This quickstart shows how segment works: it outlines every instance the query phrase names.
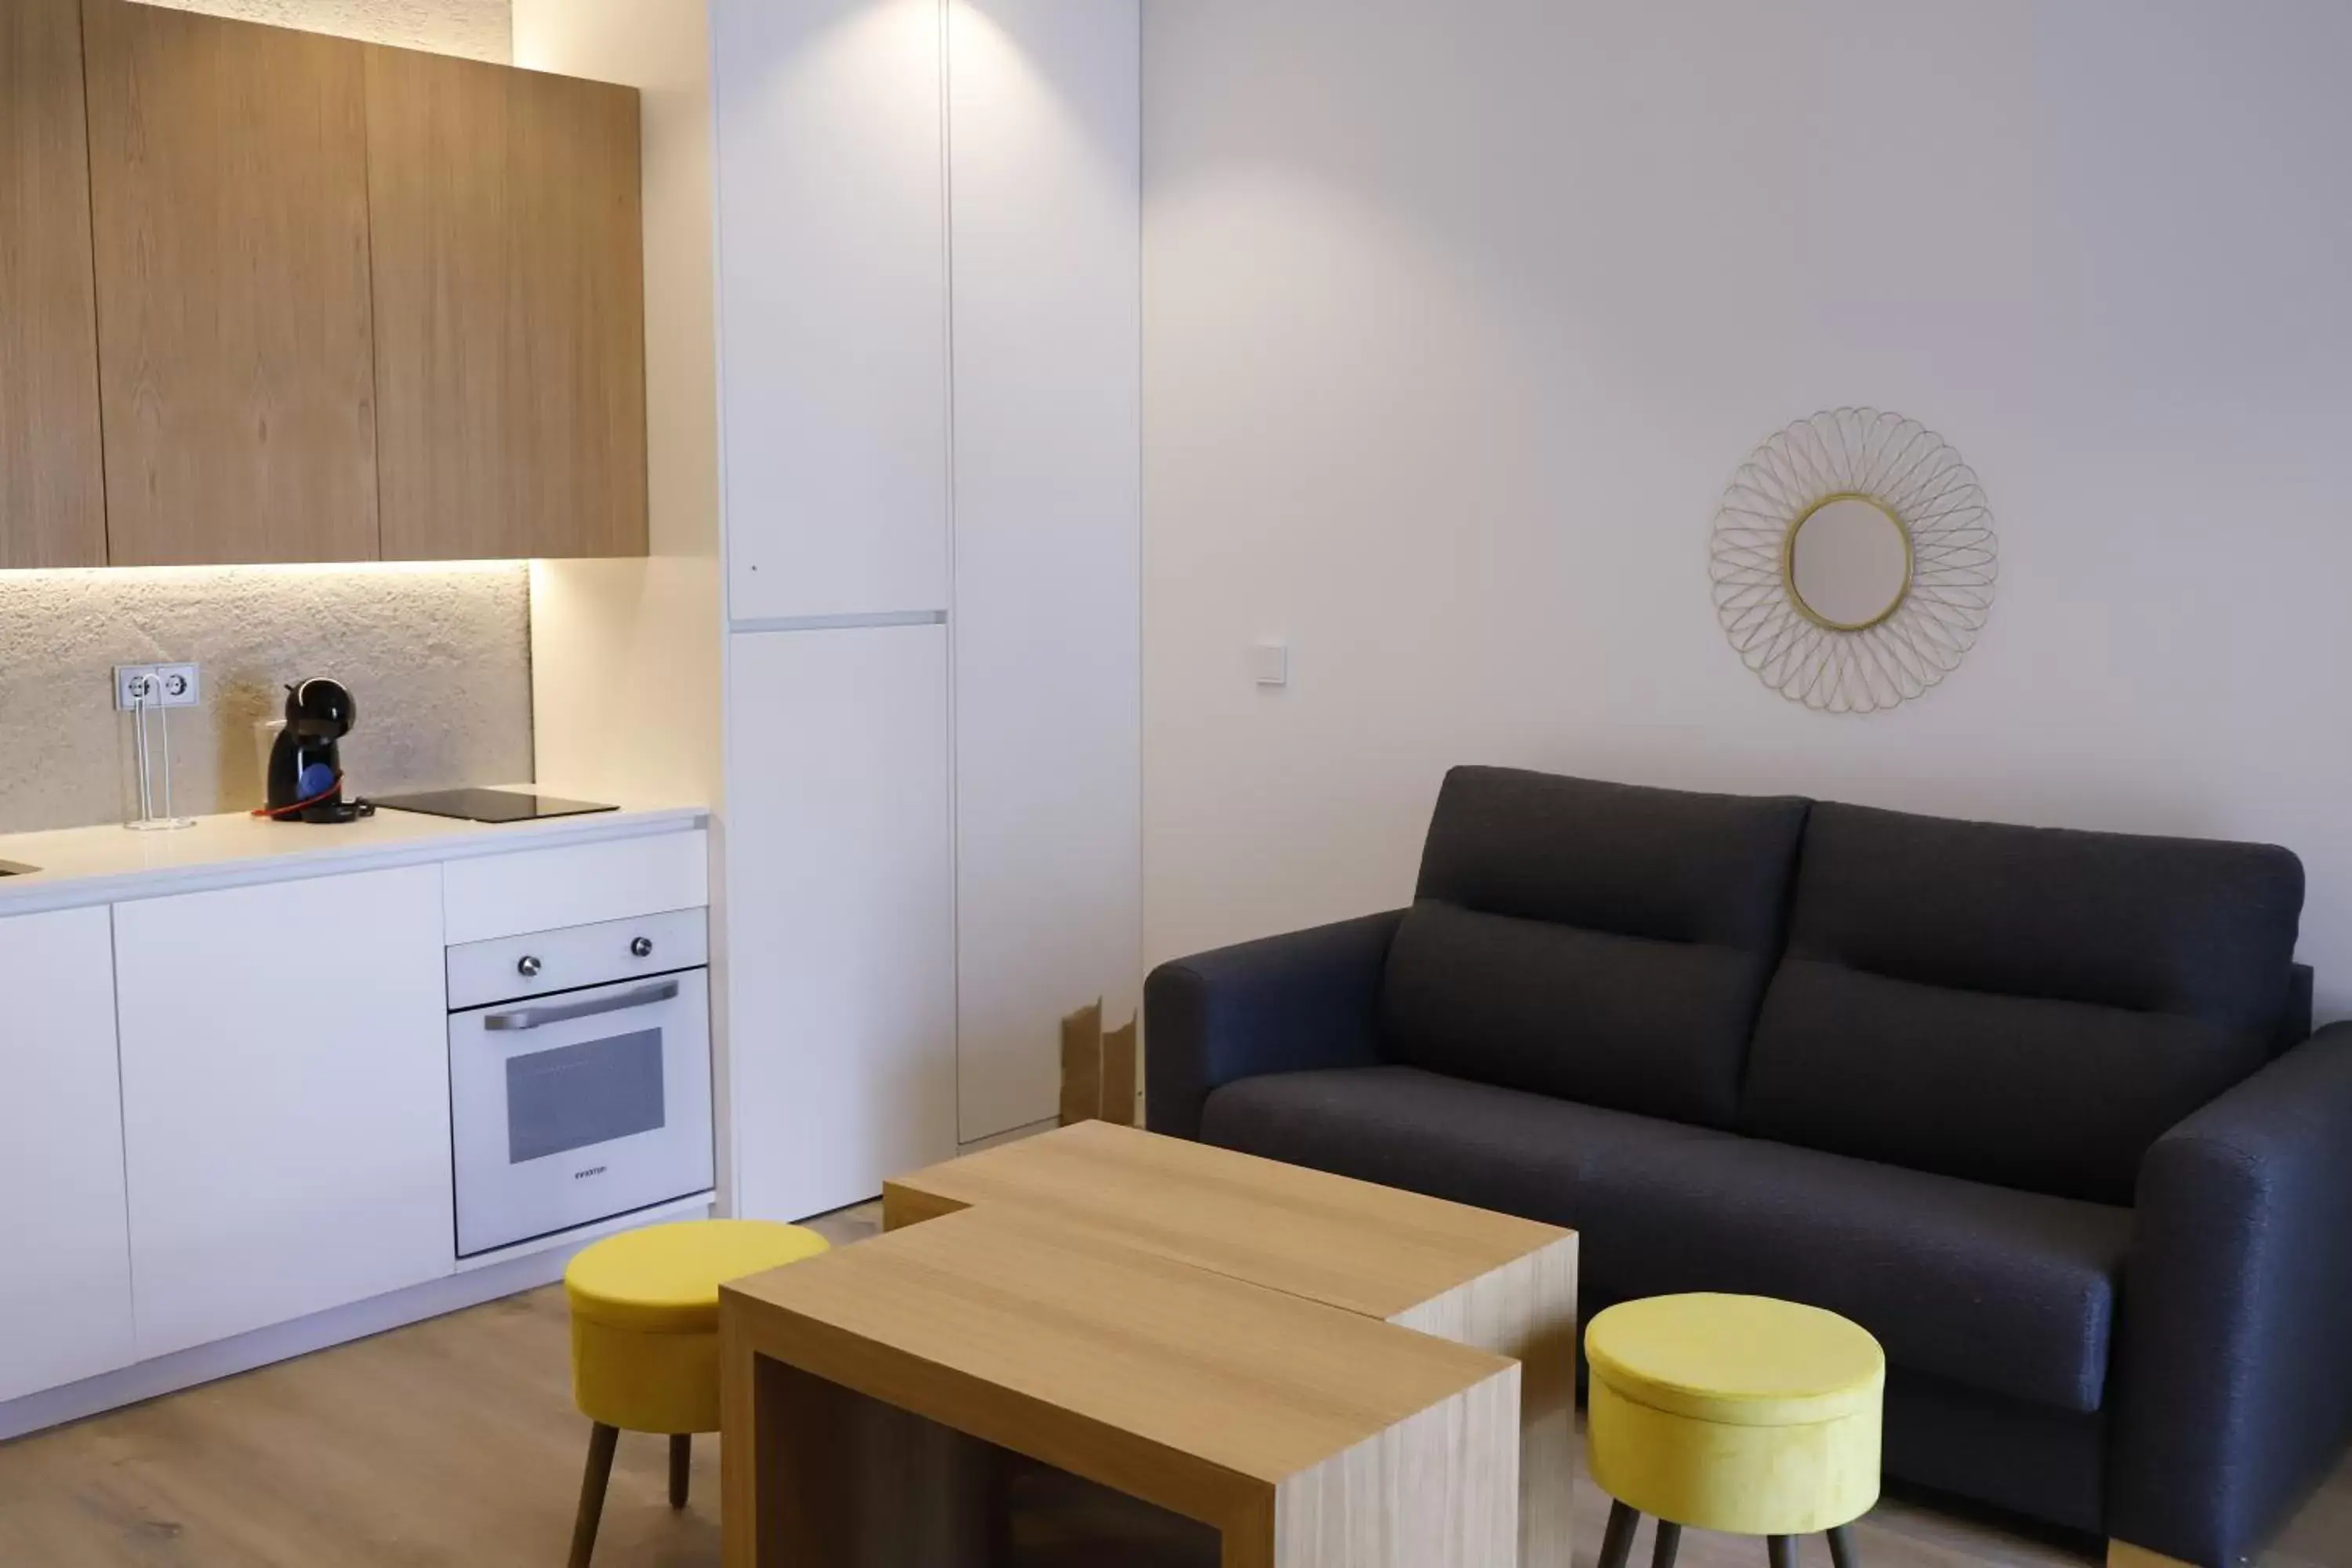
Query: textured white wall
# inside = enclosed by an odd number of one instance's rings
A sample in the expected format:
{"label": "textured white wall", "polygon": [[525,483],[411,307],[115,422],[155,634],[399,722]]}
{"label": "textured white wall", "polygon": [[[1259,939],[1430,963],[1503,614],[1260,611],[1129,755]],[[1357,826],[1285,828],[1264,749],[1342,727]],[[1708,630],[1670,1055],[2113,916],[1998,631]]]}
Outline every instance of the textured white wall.
{"label": "textured white wall", "polygon": [[510,0],[142,0],[148,4],[436,52],[507,64],[512,58]]}
{"label": "textured white wall", "polygon": [[516,783],[532,777],[527,578],[521,564],[421,568],[383,566],[0,573],[0,833],[91,825],[137,814],[130,721],[111,710],[111,666],[166,659],[200,661],[207,687],[202,706],[172,714],[178,807],[186,815],[247,809],[261,802],[253,723],[282,712],[283,684],[315,675],[340,679],[355,691],[361,721],[344,754],[352,787],[364,794],[445,784]]}
{"label": "textured white wall", "polygon": [[[1676,785],[1780,791],[2006,820],[2274,839],[2304,856],[2313,886],[2303,945],[2333,1009],[2352,1009],[2352,755],[2341,691],[2352,658],[2352,497],[2341,471],[2352,412],[2352,205],[2341,200],[2352,104],[2335,75],[2352,52],[2352,10],[2335,0],[1186,0],[1146,8],[1146,939],[1152,957],[1403,901],[1443,768],[1489,760]],[[1900,410],[1942,431],[1980,472],[2001,532],[2000,598],[1976,652],[1939,689],[1889,714],[1840,720],[1801,710],[1762,687],[1725,645],[1708,595],[1706,538],[1721,489],[1755,442],[1795,417],[1849,402]],[[1288,692],[1252,688],[1244,645],[1275,635],[1296,645]]]}

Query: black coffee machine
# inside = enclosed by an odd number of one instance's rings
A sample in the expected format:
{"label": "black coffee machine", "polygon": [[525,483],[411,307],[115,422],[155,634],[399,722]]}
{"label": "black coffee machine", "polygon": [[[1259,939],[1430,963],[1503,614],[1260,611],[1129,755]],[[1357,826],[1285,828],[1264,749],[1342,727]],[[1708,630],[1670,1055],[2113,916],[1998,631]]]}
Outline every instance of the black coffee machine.
{"label": "black coffee machine", "polygon": [[356,703],[348,689],[336,680],[313,679],[288,687],[284,729],[273,744],[267,778],[267,805],[261,814],[276,820],[312,823],[347,823],[373,813],[369,804],[344,800],[339,742],[356,725]]}

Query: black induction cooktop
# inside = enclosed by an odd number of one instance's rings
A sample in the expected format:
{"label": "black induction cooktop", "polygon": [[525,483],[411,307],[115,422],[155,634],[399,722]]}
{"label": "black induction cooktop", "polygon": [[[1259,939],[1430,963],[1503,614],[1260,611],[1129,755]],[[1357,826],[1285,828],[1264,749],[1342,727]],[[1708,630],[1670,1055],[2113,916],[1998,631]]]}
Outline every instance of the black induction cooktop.
{"label": "black induction cooktop", "polygon": [[478,788],[467,788],[373,799],[373,804],[382,808],[493,824],[505,824],[615,811],[617,806],[562,799],[530,793]]}

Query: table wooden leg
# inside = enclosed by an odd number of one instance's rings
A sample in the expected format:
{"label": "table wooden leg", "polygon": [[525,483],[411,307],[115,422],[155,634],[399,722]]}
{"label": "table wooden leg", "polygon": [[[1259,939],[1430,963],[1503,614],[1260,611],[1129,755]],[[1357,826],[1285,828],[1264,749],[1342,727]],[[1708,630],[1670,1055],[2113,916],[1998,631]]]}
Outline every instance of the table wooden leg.
{"label": "table wooden leg", "polygon": [[808,1568],[814,1564],[870,1568],[987,1568],[1000,1543],[1002,1498],[989,1446],[741,1347],[728,1348],[723,1380],[724,1561],[728,1568]]}
{"label": "table wooden leg", "polygon": [[722,1559],[725,1568],[759,1568],[761,1563],[761,1489],[767,1437],[761,1420],[760,1358],[736,1314],[721,1310],[721,1482]]}
{"label": "table wooden leg", "polygon": [[1276,1485],[1272,1500],[1270,1560],[1246,1551],[1248,1525],[1223,1524],[1225,1568],[1488,1568],[1511,1562],[1519,1535],[1520,1369],[1513,1367],[1394,1425],[1382,1433]]}
{"label": "table wooden leg", "polygon": [[1401,1326],[1517,1360],[1522,1363],[1518,1519],[1518,1568],[1573,1568],[1573,1502],[1579,1451],[1575,1425],[1578,1240],[1567,1237],[1391,1319]]}

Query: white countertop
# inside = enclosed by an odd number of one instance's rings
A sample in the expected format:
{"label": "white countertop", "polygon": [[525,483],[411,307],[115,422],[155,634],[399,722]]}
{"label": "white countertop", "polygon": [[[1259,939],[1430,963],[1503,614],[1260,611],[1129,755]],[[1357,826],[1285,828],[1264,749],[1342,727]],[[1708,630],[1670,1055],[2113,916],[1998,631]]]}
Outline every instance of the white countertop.
{"label": "white countertop", "polygon": [[[515,824],[488,825],[386,809],[350,824],[320,825],[273,822],[242,814],[199,818],[196,827],[177,831],[135,832],[116,825],[0,837],[0,861],[37,868],[31,874],[0,877],[0,917],[377,867],[432,862],[690,828],[708,822],[705,806],[624,803],[618,811]],[[544,785],[509,785],[577,799],[606,798]]]}

